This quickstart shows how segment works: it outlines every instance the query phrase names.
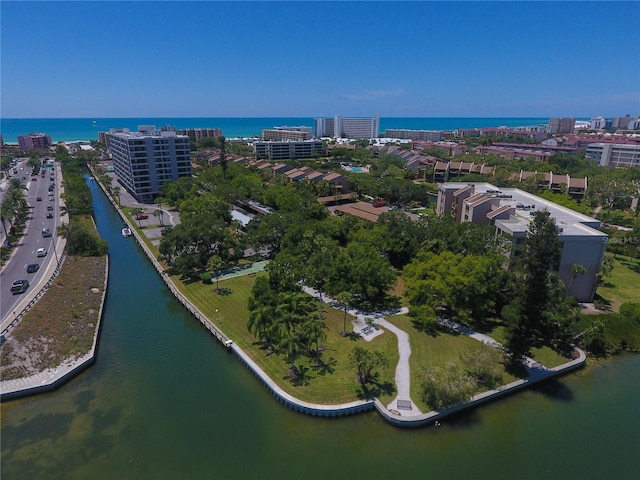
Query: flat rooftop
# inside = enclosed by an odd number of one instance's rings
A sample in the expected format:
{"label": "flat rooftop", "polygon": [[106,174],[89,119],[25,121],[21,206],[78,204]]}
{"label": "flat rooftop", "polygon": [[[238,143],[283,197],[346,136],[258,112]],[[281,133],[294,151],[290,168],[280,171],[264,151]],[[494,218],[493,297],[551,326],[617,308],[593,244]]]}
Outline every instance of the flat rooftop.
{"label": "flat rooftop", "polygon": [[[499,220],[503,223],[507,222],[514,231],[523,231],[528,230],[528,226],[533,216],[536,211],[547,210],[555,220],[557,227],[562,229],[559,233],[563,235],[589,235],[607,237],[605,233],[598,230],[601,224],[598,220],[527,192],[516,188],[500,188],[485,182],[448,182],[443,185],[447,188],[458,190],[467,186],[474,186],[475,194],[482,193],[489,193],[492,197],[500,199],[500,206],[510,206],[516,209],[515,216],[508,220]],[[515,222],[519,222],[521,226],[516,226]]]}

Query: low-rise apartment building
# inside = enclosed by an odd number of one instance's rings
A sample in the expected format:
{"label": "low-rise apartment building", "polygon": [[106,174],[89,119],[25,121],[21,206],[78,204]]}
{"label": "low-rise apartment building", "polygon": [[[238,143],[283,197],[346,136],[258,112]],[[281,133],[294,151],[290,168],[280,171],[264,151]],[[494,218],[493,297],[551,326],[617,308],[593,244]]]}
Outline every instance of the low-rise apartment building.
{"label": "low-rise apartment building", "polygon": [[[592,302],[598,283],[598,276],[604,256],[608,236],[599,230],[600,221],[516,188],[498,188],[488,183],[471,183],[449,182],[440,184],[436,211],[438,215],[451,215],[458,222],[468,222],[495,227],[496,233],[511,241],[511,255],[515,257],[519,256],[529,229],[531,219],[536,211],[545,210],[549,212],[556,224],[561,245],[561,259],[558,274],[569,290],[567,294],[582,302]],[[572,265],[582,265],[587,273],[574,277]]]}

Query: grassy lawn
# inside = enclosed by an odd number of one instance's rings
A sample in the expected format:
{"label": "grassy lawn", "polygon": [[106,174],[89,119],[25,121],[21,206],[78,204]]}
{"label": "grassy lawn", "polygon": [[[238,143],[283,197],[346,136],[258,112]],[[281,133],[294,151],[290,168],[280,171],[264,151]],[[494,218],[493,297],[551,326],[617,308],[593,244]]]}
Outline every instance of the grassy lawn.
{"label": "grassy lawn", "polygon": [[[552,368],[567,362],[569,360],[548,347],[544,347],[540,348],[532,348],[532,357],[538,362],[548,368]],[[507,337],[505,327],[499,326],[492,330],[488,335],[490,336],[500,343],[505,344]]]}
{"label": "grassy lawn", "polygon": [[614,266],[611,275],[605,279],[604,284],[597,289],[597,296],[601,297],[611,308],[612,310],[617,312],[622,303],[640,301],[638,294],[640,291],[640,259],[618,255],[614,260]]}
{"label": "grassy lawn", "polygon": [[[408,333],[410,337],[411,355],[409,360],[411,371],[411,398],[423,412],[432,410],[422,400],[420,391],[421,385],[420,373],[423,367],[445,367],[450,361],[458,361],[461,354],[472,352],[480,346],[480,342],[464,335],[441,333],[434,337],[425,333],[417,331],[413,326],[410,317],[402,315],[386,317],[387,320]],[[513,381],[517,379],[506,372],[502,372],[502,385]],[[484,390],[480,388],[477,393]]]}
{"label": "grassy lawn", "polygon": [[[358,336],[341,337],[344,312],[323,304],[323,314],[328,330],[321,357],[324,365],[320,367],[313,366],[314,356],[303,353],[295,361],[296,366],[306,373],[294,383],[288,375],[290,366],[283,355],[270,353],[259,344],[247,328],[248,311],[247,303],[256,275],[248,275],[220,281],[220,288],[227,294],[215,294],[215,285],[196,282],[185,284],[173,277],[179,290],[215,323],[265,371],[283,390],[301,400],[324,404],[337,404],[356,400],[363,397],[362,389],[357,383],[348,359],[349,353],[355,345],[384,352],[389,361],[388,367],[380,369],[377,383],[371,386],[368,393],[378,397],[383,404],[390,402],[395,396],[394,374],[398,359],[397,337],[389,331],[368,342]],[[407,315],[387,317],[390,322],[409,333],[412,352],[410,359],[411,375],[411,396],[421,410],[428,412],[429,408],[420,398],[420,370],[426,366],[445,367],[450,361],[458,361],[461,354],[472,352],[480,346],[479,342],[463,335],[441,333],[435,337],[416,331]],[[548,367],[556,366],[567,361],[548,348],[534,350],[536,360]],[[515,377],[505,371],[501,374],[502,384],[514,381]],[[500,327],[492,332],[497,341],[504,341],[504,331]],[[347,324],[349,328],[352,317],[348,315]],[[396,289],[401,291],[402,287],[397,284]],[[261,271],[258,275],[267,275]]]}
{"label": "grassy lawn", "polygon": [[[247,300],[256,276],[243,276],[220,281],[220,289],[231,293],[219,295],[215,293],[215,286],[211,284],[207,285],[197,282],[183,284],[173,278],[180,291],[190,300],[211,320],[215,323],[219,322],[220,328],[260,366],[282,389],[301,400],[325,404],[341,403],[357,400],[361,395],[361,390],[355,379],[355,373],[349,365],[348,356],[353,346],[358,345],[371,349],[381,350],[386,354],[389,361],[389,367],[379,370],[379,386],[372,386],[372,393],[382,397],[393,383],[395,368],[398,360],[397,341],[395,335],[388,333],[378,336],[372,342],[367,342],[359,337],[343,337],[338,334],[342,331],[344,312],[324,305],[324,316],[327,327],[327,337],[321,357],[324,363],[324,367],[313,367],[314,357],[303,354],[296,359],[295,364],[307,369],[303,381],[293,384],[288,376],[289,364],[282,355],[271,354],[261,347],[247,328],[248,315]],[[391,392],[386,395],[391,399],[395,395]],[[349,331],[349,319],[347,325]]]}

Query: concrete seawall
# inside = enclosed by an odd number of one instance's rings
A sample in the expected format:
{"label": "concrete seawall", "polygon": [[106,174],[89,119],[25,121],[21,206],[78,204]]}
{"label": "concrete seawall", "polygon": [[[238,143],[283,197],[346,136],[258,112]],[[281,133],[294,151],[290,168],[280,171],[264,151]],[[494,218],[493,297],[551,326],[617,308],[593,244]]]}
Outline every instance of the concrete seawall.
{"label": "concrete seawall", "polygon": [[102,322],[103,312],[107,291],[109,267],[108,255],[105,260],[105,277],[100,308],[96,324],[93,343],[89,352],[80,357],[67,360],[57,367],[53,369],[49,369],[34,375],[17,379],[9,380],[0,382],[0,400],[4,401],[30,395],[51,391],[57,388],[75,376],[94,363],[96,359]]}
{"label": "concrete seawall", "polygon": [[440,411],[433,411],[417,416],[404,417],[392,414],[377,398],[334,405],[315,404],[297,399],[283,390],[238,346],[221,330],[215,325],[177,289],[144,241],[114,199],[99,181],[98,184],[126,224],[130,226],[134,237],[162,279],[173,294],[195,318],[243,363],[260,381],[280,403],[297,412],[313,416],[326,417],[336,417],[356,414],[376,409],[385,420],[395,426],[409,428],[425,426],[457,413],[501,398],[537,383],[557,377],[583,367],[586,361],[586,356],[581,350],[577,349],[579,357],[553,369],[546,370],[533,378],[523,379],[477,395],[468,402]]}

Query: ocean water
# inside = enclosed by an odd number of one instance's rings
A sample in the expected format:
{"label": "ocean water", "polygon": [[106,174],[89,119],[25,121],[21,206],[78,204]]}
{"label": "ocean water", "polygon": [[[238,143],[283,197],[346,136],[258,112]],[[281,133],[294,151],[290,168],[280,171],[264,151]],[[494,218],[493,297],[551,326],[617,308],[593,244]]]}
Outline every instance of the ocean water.
{"label": "ocean water", "polygon": [[[30,119],[0,118],[0,132],[5,143],[17,143],[17,137],[33,132],[40,132],[50,135],[53,142],[83,140],[97,140],[99,131],[107,131],[111,128],[128,128],[135,131],[138,125],[154,125],[158,126],[169,125],[179,129],[188,128],[220,128],[224,137],[231,138],[260,136],[261,130],[279,126],[314,126],[314,117],[262,117],[240,118],[175,118],[38,118]],[[458,128],[505,127],[531,126],[549,123],[547,118],[435,117],[416,118],[408,117],[380,117],[381,134],[387,129],[453,130]]]}

